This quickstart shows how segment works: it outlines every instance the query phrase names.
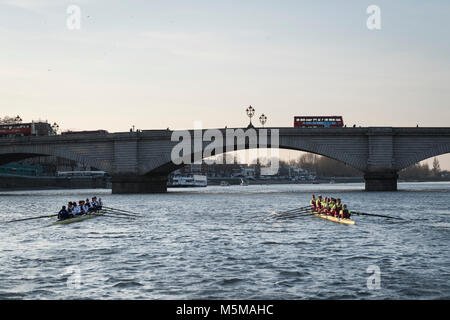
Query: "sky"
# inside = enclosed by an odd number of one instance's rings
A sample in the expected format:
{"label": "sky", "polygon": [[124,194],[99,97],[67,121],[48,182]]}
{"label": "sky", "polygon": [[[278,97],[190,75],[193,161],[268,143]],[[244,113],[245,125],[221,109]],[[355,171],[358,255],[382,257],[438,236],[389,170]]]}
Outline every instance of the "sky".
{"label": "sky", "polygon": [[[42,119],[58,123],[62,130],[84,130],[105,129],[111,132],[126,131],[133,125],[140,129],[177,129],[192,128],[195,121],[201,121],[204,128],[241,127],[249,124],[244,110],[249,104],[255,108],[257,117],[263,113],[268,117],[267,126],[292,126],[294,115],[342,115],[349,126],[450,126],[450,2],[442,0],[349,1],[197,1],[81,0],[75,1],[49,0],[0,0],[0,115],[20,116],[26,121]],[[380,7],[381,30],[369,30],[366,23],[370,15],[366,11],[371,4]],[[72,15],[66,11],[70,5],[77,5],[81,11],[80,29],[69,29],[66,22]],[[442,167],[450,170],[450,155],[439,157]]]}

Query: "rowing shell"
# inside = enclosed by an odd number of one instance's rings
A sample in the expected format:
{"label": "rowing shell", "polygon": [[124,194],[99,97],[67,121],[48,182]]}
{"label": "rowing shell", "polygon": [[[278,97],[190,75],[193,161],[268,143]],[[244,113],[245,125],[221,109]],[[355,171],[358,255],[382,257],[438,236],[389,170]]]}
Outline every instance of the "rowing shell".
{"label": "rowing shell", "polygon": [[328,220],[338,223],[352,225],[356,224],[354,223],[356,222],[350,219],[341,218],[337,218],[332,216],[329,216],[324,214],[316,213],[313,211],[308,211],[318,217]]}
{"label": "rowing shell", "polygon": [[97,213],[92,213],[78,217],[70,218],[71,219],[59,220],[52,223],[54,225],[64,224],[68,224],[72,223],[79,222],[97,217],[103,215],[102,211]]}

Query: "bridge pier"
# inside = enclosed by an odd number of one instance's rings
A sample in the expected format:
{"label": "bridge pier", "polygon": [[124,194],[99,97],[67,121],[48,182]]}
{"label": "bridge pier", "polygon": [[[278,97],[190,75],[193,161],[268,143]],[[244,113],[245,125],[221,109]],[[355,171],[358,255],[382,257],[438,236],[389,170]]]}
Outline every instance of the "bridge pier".
{"label": "bridge pier", "polygon": [[397,182],[398,176],[397,172],[393,171],[387,171],[385,172],[366,172],[364,176],[365,182],[365,191],[397,191]]}
{"label": "bridge pier", "polygon": [[133,175],[120,175],[118,176],[113,176],[111,181],[112,183],[112,194],[134,194],[157,193],[167,193],[167,175],[160,176],[158,175],[141,176]]}

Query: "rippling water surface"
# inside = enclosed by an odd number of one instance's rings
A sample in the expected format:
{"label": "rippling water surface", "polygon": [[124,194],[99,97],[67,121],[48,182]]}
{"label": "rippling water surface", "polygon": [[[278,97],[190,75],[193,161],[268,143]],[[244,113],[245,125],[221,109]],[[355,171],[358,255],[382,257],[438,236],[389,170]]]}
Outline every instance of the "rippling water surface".
{"label": "rippling water surface", "polygon": [[[450,183],[410,183],[399,185],[400,192],[366,193],[361,184],[243,186],[222,187],[218,186],[194,189],[170,189],[169,194],[147,195],[112,195],[109,190],[89,190],[0,192],[0,221],[54,213],[65,203],[95,195],[102,197],[107,205],[141,213],[137,220],[101,217],[67,225],[53,226],[50,218],[0,225],[0,299],[98,299],[360,299],[450,299]],[[354,210],[400,217],[406,220],[394,220],[354,215],[355,226],[341,225],[312,216],[284,216],[272,213],[307,205],[313,192],[339,197]],[[367,273],[368,266],[377,266],[380,270],[380,289],[368,289],[367,282],[372,273]]]}

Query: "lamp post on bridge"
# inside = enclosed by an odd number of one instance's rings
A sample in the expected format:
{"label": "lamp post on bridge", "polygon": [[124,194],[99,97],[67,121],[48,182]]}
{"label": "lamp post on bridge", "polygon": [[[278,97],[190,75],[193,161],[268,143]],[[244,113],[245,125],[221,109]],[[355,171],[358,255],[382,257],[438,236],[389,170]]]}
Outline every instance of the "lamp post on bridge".
{"label": "lamp post on bridge", "polygon": [[263,113],[259,118],[259,120],[263,127],[264,129],[264,126],[267,121],[267,115],[266,117]]}
{"label": "lamp post on bridge", "polygon": [[247,116],[249,117],[250,121],[250,123],[247,128],[253,128],[252,122],[251,120],[254,115],[255,111],[255,109],[250,105],[246,110]]}
{"label": "lamp post on bridge", "polygon": [[57,135],[59,130],[59,125],[55,122],[51,127],[55,135]]}

